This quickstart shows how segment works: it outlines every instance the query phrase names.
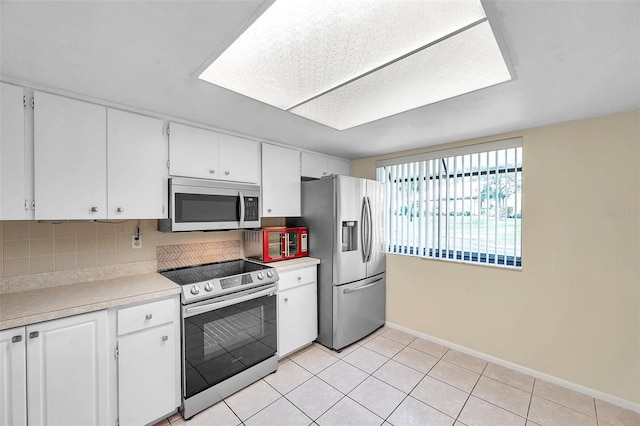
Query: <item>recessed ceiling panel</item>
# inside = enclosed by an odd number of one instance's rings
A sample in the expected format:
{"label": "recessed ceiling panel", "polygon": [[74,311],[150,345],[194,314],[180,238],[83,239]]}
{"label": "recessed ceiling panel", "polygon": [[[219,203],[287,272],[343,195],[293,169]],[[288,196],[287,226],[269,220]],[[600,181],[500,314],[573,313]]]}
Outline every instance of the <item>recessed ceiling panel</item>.
{"label": "recessed ceiling panel", "polygon": [[340,130],[346,129],[412,109],[510,80],[511,77],[488,22],[484,22],[469,29],[330,92],[292,109],[291,112]]}
{"label": "recessed ceiling panel", "polygon": [[297,105],[486,17],[479,0],[432,1],[378,0],[277,0],[200,75],[201,79],[283,109],[289,109]]}

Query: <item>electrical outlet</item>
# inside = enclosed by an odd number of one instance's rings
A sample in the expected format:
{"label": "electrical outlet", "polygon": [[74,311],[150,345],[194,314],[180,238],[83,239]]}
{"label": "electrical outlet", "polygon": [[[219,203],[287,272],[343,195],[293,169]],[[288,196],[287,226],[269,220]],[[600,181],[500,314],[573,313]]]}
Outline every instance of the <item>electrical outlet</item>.
{"label": "electrical outlet", "polygon": [[138,249],[142,248],[142,237],[140,234],[139,236],[135,235],[131,235],[131,245],[132,249]]}

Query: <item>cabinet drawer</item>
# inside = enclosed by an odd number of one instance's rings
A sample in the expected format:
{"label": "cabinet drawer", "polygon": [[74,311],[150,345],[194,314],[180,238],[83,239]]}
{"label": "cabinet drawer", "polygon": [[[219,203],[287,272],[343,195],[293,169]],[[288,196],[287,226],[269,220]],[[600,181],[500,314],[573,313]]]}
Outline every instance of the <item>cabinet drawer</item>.
{"label": "cabinet drawer", "polygon": [[175,320],[177,309],[174,298],[144,304],[118,310],[117,318],[118,322],[118,336],[165,323],[173,322]]}
{"label": "cabinet drawer", "polygon": [[282,272],[278,272],[279,276],[278,290],[280,291],[317,281],[317,272],[316,267],[315,265]]}

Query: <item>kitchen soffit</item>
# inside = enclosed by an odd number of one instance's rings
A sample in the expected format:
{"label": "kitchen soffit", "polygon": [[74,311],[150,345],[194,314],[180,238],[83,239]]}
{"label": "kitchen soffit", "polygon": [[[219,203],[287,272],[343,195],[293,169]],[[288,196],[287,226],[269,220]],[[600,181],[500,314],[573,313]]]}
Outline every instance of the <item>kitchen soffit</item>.
{"label": "kitchen soffit", "polygon": [[200,74],[201,79],[336,129],[343,130],[510,80],[511,75],[479,0],[438,1],[374,0],[342,1],[278,0],[268,9]]}

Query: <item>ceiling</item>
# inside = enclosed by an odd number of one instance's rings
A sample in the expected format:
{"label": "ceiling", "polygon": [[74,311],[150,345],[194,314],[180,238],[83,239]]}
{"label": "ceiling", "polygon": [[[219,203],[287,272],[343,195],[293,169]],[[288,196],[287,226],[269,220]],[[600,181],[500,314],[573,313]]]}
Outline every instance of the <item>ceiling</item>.
{"label": "ceiling", "polygon": [[0,80],[91,97],[139,110],[148,111],[266,140],[353,159],[545,125],[559,122],[610,114],[640,108],[640,1],[505,1],[483,2],[494,31],[500,32],[515,75],[514,80],[343,131],[336,130],[200,80],[195,76],[205,63],[223,50],[272,3],[252,1],[4,1],[0,2]]}

